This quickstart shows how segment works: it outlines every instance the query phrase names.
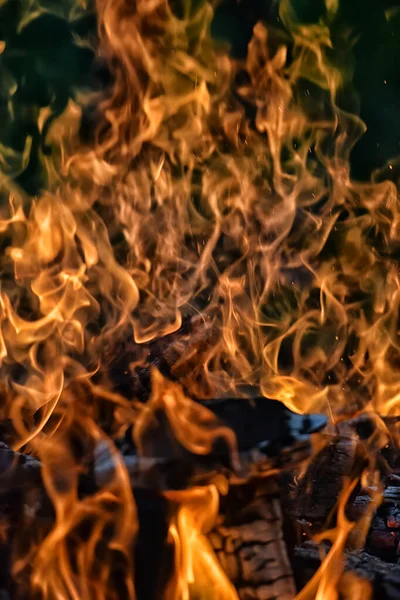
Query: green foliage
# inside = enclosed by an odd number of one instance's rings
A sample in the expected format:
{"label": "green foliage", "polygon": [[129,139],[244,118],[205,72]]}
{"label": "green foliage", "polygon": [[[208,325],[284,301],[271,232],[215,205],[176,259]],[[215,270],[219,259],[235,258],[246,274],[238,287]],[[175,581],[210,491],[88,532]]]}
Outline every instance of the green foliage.
{"label": "green foliage", "polygon": [[[38,152],[44,140],[48,124],[66,108],[69,98],[73,98],[77,89],[92,85],[91,70],[94,52],[81,41],[95,30],[95,20],[91,13],[71,9],[72,5],[64,1],[35,3],[22,0],[0,1],[0,37],[4,48],[0,56],[0,149],[2,170],[30,193],[35,194],[44,182]],[[40,132],[38,126],[39,110],[44,107],[50,107],[49,119]]]}
{"label": "green foliage", "polygon": [[[72,0],[0,0],[0,52],[0,100],[0,168],[31,194],[35,194],[44,183],[43,175],[38,154],[48,127],[38,130],[38,117],[41,107],[51,107],[47,125],[64,110],[70,98],[74,98],[77,89],[98,86],[99,82],[94,75],[93,67],[94,51],[82,40],[95,39],[96,21],[93,10]],[[373,170],[400,153],[400,112],[397,107],[400,94],[400,11],[393,1],[368,0],[368,11],[364,0],[342,0],[336,17],[331,24],[334,59],[346,63],[354,55],[354,83],[356,94],[347,89],[343,96],[343,104],[346,109],[358,112],[367,125],[367,131],[352,153],[352,170],[356,178],[369,178]],[[276,38],[290,39],[285,32],[279,17],[279,2],[262,0],[223,0],[217,7],[212,29],[215,38],[229,43],[233,56],[244,56],[255,24],[260,19],[266,21],[269,27],[274,29]],[[294,7],[297,17],[304,22],[316,22],[324,13],[324,0],[295,0]]]}

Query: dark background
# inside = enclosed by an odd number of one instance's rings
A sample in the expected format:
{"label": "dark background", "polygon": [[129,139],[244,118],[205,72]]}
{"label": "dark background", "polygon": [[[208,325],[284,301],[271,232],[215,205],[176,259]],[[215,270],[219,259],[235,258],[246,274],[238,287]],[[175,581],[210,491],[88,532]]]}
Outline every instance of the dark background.
{"label": "dark background", "polygon": [[[0,40],[6,41],[6,48],[0,56],[0,143],[21,153],[28,135],[32,137],[32,149],[28,161],[18,169],[18,159],[13,158],[13,176],[29,193],[35,193],[43,182],[36,151],[42,142],[36,123],[39,108],[50,104],[55,115],[62,113],[75,85],[90,87],[101,85],[105,75],[93,69],[93,54],[86,48],[77,48],[73,38],[74,34],[85,36],[89,33],[95,33],[95,15],[66,17],[68,0],[46,0],[47,13],[40,14],[21,27],[23,0],[10,0],[0,6]],[[367,131],[352,153],[352,175],[358,179],[368,179],[374,170],[400,154],[400,0],[341,0],[338,14],[332,25],[332,37],[337,55],[346,58],[348,51],[343,33],[350,32],[351,39],[356,40],[351,50],[354,61],[354,85],[358,95],[359,113],[367,126]],[[279,20],[277,0],[224,0],[217,9],[213,25],[213,36],[229,41],[233,56],[244,56],[255,23],[261,19],[272,27],[283,27]],[[300,22],[316,22],[324,12],[324,0],[293,0]],[[9,159],[2,167],[10,171]],[[66,8],[64,16],[60,9],[65,3]]]}
{"label": "dark background", "polygon": [[[358,94],[359,104],[359,114],[367,126],[367,131],[352,153],[352,175],[358,179],[369,179],[373,170],[382,166],[389,160],[400,155],[400,0],[340,0],[339,9],[336,19],[332,24],[332,39],[337,55],[349,53],[349,45],[344,39],[344,34],[350,31],[350,36],[355,42],[347,59],[354,59],[354,75],[353,82]],[[275,27],[280,26],[277,1],[265,0],[225,0],[216,11],[214,23],[214,34],[230,40],[233,55],[244,57],[254,24],[260,19]],[[324,0],[292,0],[301,23],[315,23],[324,14]]]}

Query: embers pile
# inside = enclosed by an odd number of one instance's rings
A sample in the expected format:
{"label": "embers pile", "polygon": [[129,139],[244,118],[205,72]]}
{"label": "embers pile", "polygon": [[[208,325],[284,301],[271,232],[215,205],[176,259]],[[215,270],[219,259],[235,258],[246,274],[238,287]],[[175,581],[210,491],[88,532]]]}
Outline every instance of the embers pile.
{"label": "embers pile", "polygon": [[[356,577],[357,589],[378,599],[396,599],[400,591],[400,566],[398,562],[400,534],[400,464],[394,442],[397,420],[386,420],[384,430],[378,417],[365,415],[342,423],[332,429],[321,415],[295,415],[280,403],[257,397],[251,399],[229,398],[195,403],[214,415],[222,430],[227,427],[236,434],[237,456],[223,438],[215,441],[211,451],[203,456],[183,448],[171,433],[171,424],[161,408],[153,414],[151,454],[138,452],[130,436],[125,436],[118,444],[130,477],[138,512],[139,531],[132,549],[137,600],[204,598],[212,590],[215,598],[247,600],[292,600],[300,591],[300,598],[313,598],[313,580],[321,581],[321,551],[335,556],[336,588],[344,599],[349,574]],[[2,537],[0,582],[2,598],[29,597],[29,571],[15,569],[15,558],[21,549],[21,530],[28,538],[49,531],[54,522],[54,512],[41,479],[41,466],[38,461],[13,451],[3,442],[0,449],[0,462],[2,474],[1,503]],[[111,481],[116,467],[108,447],[101,442],[85,462],[92,465],[79,479],[80,496],[88,497]],[[339,514],[342,509],[349,526],[341,547],[329,532],[345,530]],[[374,486],[362,477],[373,455],[376,463]],[[111,597],[125,598],[117,583]],[[310,463],[312,437],[317,450]],[[386,436],[389,443],[380,449]]]}
{"label": "embers pile", "polygon": [[[384,600],[398,597],[400,590],[400,554],[399,550],[400,534],[400,460],[396,441],[397,435],[398,419],[377,419],[375,415],[364,415],[340,424],[336,429],[336,435],[322,434],[327,443],[310,464],[305,474],[288,500],[290,514],[297,524],[297,539],[303,538],[303,543],[298,543],[293,550],[293,564],[297,585],[301,588],[307,584],[317,571],[325,554],[332,551],[333,544],[324,542],[319,547],[312,539],[324,540],[324,534],[318,535],[336,521],[344,482],[351,480],[358,482],[342,507],[352,527],[344,548],[344,552],[337,565],[339,572],[344,571],[337,586],[343,597],[353,598],[344,592],[349,574],[357,576],[359,588],[368,582],[366,596]],[[371,451],[375,447],[375,480],[371,486],[362,474],[371,457]]]}

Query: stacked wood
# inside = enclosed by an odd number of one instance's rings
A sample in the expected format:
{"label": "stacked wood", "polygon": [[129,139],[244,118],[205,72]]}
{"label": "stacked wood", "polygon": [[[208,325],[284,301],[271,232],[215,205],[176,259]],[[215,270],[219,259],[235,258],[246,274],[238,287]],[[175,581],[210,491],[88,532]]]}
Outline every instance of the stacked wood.
{"label": "stacked wood", "polygon": [[[208,485],[217,473],[223,474],[231,483],[229,495],[221,498],[221,520],[210,534],[210,541],[226,573],[236,587],[241,600],[268,600],[274,598],[289,600],[295,596],[295,587],[282,527],[282,514],[279,495],[278,474],[281,470],[291,468],[297,463],[310,455],[310,434],[324,426],[326,420],[316,415],[301,416],[293,414],[281,404],[261,398],[255,399],[250,403],[243,399],[230,398],[213,403],[207,402],[200,403],[215,415],[217,421],[231,428],[237,434],[239,465],[232,463],[230,449],[217,440],[210,453],[204,456],[193,454],[181,446],[171,434],[168,421],[162,413],[153,415],[150,449],[163,449],[160,455],[139,455],[133,445],[126,447],[123,457],[132,482],[132,487],[138,506],[140,528],[134,551],[137,565],[137,600],[158,600],[162,595],[162,584],[168,580],[165,558],[171,551],[166,540],[168,527],[168,508],[162,495],[169,490],[183,490],[195,485]],[[3,444],[3,456],[0,450],[0,468],[4,461],[4,493],[14,500],[13,526],[15,531],[25,510],[34,524],[36,510],[46,517],[46,526],[50,527],[54,515],[40,478],[40,464],[35,460],[13,452]],[[93,468],[83,477],[82,494],[89,494],[113,480],[113,461],[107,445],[101,445],[95,450]],[[37,508],[26,503],[31,490],[37,491],[41,506]],[[29,482],[15,503],[18,482]],[[151,572],[145,568],[144,556],[150,557]],[[5,563],[5,577],[9,575],[9,562]],[[14,545],[12,534],[6,543]],[[12,581],[6,584],[5,591],[13,585]],[[169,558],[169,567],[173,568],[173,560]],[[10,558],[10,545],[6,554]]]}
{"label": "stacked wood", "polygon": [[[301,523],[305,538],[335,520],[335,509],[345,477],[357,477],[365,467],[370,438],[376,441],[373,419],[363,417],[332,431],[319,433],[322,448],[300,478],[282,476],[310,455],[310,434],[324,427],[325,419],[317,415],[295,415],[279,403],[256,397],[249,401],[243,398],[226,398],[210,401],[197,401],[198,405],[214,414],[215,422],[235,432],[240,467],[233,463],[230,449],[223,440],[216,440],[210,452],[204,456],[191,453],[178,442],[162,409],[154,411],[147,454],[140,454],[132,442],[121,441],[122,452],[138,507],[140,529],[135,546],[137,600],[159,600],[173,568],[173,549],[167,540],[169,511],[164,492],[205,485],[218,474],[224,475],[230,483],[229,495],[220,497],[220,520],[209,533],[209,540],[221,565],[237,590],[240,600],[291,600],[317,569],[320,561],[318,548],[311,542],[295,547],[296,540],[288,523]],[[400,576],[398,564],[400,533],[400,479],[398,475],[385,475],[385,456],[393,460],[394,453],[385,447],[376,463],[382,467],[382,477],[386,487],[384,501],[374,515],[363,551],[347,550],[344,558],[347,571],[354,571],[372,583],[376,600],[398,598]],[[25,513],[34,523],[36,506],[49,522],[53,519],[52,507],[44,491],[38,460],[13,452],[4,442],[0,447],[0,476],[1,515],[11,526],[9,538],[1,547],[0,592],[9,593],[13,586],[10,573],[12,533]],[[82,494],[89,495],[113,479],[114,463],[107,444],[94,448],[93,469],[82,477]],[[359,486],[350,499],[347,509],[348,518],[357,521],[370,510],[371,496]]]}
{"label": "stacked wood", "polygon": [[222,566],[230,580],[236,587],[240,600],[272,600],[276,598],[283,600],[292,600],[297,592],[282,530],[282,514],[277,481],[273,478],[256,486],[249,486],[245,489],[232,489],[225,502],[226,510],[222,524],[215,528],[209,535],[209,539]]}
{"label": "stacked wood", "polygon": [[[287,505],[293,520],[298,523],[304,537],[313,537],[313,533],[323,531],[336,522],[336,510],[344,478],[359,478],[367,464],[368,458],[373,459],[376,470],[380,475],[384,490],[381,504],[374,504],[379,488],[356,486],[346,505],[346,517],[356,523],[344,553],[344,573],[339,583],[339,589],[346,586],[346,573],[355,573],[363,581],[371,583],[373,600],[396,600],[400,593],[399,545],[400,541],[400,477],[392,472],[399,466],[399,456],[396,438],[392,433],[398,426],[398,419],[386,419],[382,428],[383,420],[373,415],[365,414],[340,425],[336,436],[325,433],[321,435],[327,442],[313,460],[289,497]],[[321,549],[311,539],[292,548],[291,556],[297,587],[302,588],[310,579],[321,564]],[[358,527],[373,514],[366,537]],[[323,549],[325,554],[330,549],[326,543]],[[363,546],[360,550],[359,541],[363,540]]]}
{"label": "stacked wood", "polygon": [[[241,442],[240,455],[246,468],[241,478],[232,474],[230,491],[226,497],[221,497],[220,521],[209,534],[209,539],[217,557],[226,573],[237,589],[240,600],[290,600],[309,579],[320,564],[320,554],[317,546],[311,542],[300,545],[290,552],[291,541],[284,529],[281,501],[282,488],[277,473],[264,478],[260,476],[265,468],[272,473],[274,467],[292,464],[297,451],[303,456],[307,445],[303,439],[301,423],[290,425],[300,440],[292,441],[292,447],[269,446],[258,439],[255,448],[249,448],[244,437],[248,430],[246,416],[237,427]],[[155,489],[160,473],[175,473],[173,479],[183,487],[192,485],[193,479],[206,482],[208,474],[221,470],[228,474],[229,466],[225,456],[217,452],[205,461],[200,457],[179,454],[151,460],[130,454],[124,458],[132,479],[132,484],[139,510],[140,529],[135,551],[138,567],[137,600],[158,600],[162,591],[161,581],[167,581],[169,576],[165,569],[165,554],[168,525],[168,507],[162,496],[162,489]],[[386,476],[384,500],[374,516],[363,551],[345,551],[345,571],[352,571],[371,582],[376,600],[395,600],[400,592],[400,567],[397,563],[400,534],[400,478],[396,475]],[[309,468],[314,475],[308,480],[318,487],[306,500],[301,483],[297,497],[297,518],[312,518],[311,512],[315,507],[319,523],[331,507],[334,495],[340,492],[341,478],[354,470],[357,452],[353,452],[354,444],[345,437],[332,438],[319,456],[320,464]],[[36,460],[13,451],[2,443],[0,450],[2,516],[15,524],[21,517],[20,511],[28,511],[34,519],[35,505],[27,503],[27,491],[40,489],[40,465]],[[0,589],[5,599],[13,585],[10,579],[10,547],[4,542],[0,549],[3,558],[0,573]],[[348,517],[357,520],[368,510],[371,499],[366,490],[360,489],[358,494],[348,505]],[[104,484],[110,476],[109,456],[96,454],[97,466],[93,473],[100,478],[99,485]],[[232,424],[238,420],[236,404],[232,398],[227,405],[227,421]],[[40,510],[52,519],[51,508],[42,489]],[[328,494],[320,489],[328,480],[332,497],[327,502]],[[280,413],[288,429],[291,421],[284,413]],[[150,574],[144,567],[150,561],[153,566]],[[166,487],[170,479],[170,475],[166,475],[163,481]],[[86,490],[97,488],[93,480]],[[281,423],[279,439],[285,438]],[[182,459],[190,467],[187,472],[183,467]],[[217,410],[222,416],[223,410],[220,404]],[[261,410],[268,411],[266,403]],[[263,414],[255,409],[255,415]]]}

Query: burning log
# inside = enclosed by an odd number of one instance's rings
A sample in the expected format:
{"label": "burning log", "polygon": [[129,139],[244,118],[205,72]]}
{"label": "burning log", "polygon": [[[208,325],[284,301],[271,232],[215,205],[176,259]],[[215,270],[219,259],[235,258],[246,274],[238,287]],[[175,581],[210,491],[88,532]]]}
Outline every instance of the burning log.
{"label": "burning log", "polygon": [[[231,481],[229,493],[221,496],[221,504],[217,524],[206,534],[218,561],[235,587],[241,600],[253,599],[264,600],[275,597],[289,600],[295,593],[293,578],[283,533],[277,474],[284,468],[290,468],[308,456],[310,451],[309,435],[325,426],[325,419],[317,415],[294,415],[280,403],[261,398],[251,400],[230,398],[213,402],[204,402],[199,404],[215,416],[221,427],[229,427],[235,432],[238,445],[238,470],[232,459],[229,447],[216,440],[211,452],[204,456],[194,454],[179,445],[169,434],[170,424],[161,410],[155,413],[156,427],[153,423],[152,434],[164,450],[161,456],[140,456],[133,445],[123,456],[135,496],[139,499],[144,496],[153,500],[137,502],[141,527],[135,552],[139,557],[142,552],[159,554],[158,572],[150,577],[156,581],[166,580],[164,561],[168,523],[168,512],[164,496],[179,490],[187,490],[190,495],[193,486],[208,486],[209,482],[222,475]],[[41,507],[31,508],[33,518],[37,509],[48,521],[53,519],[52,511],[40,478],[40,462],[16,453],[2,445],[5,466],[15,465],[7,476],[7,494],[14,494],[14,482],[25,484],[24,495],[18,504],[20,510],[27,496],[29,479],[24,475],[33,472],[32,486],[37,492],[41,491]],[[93,472],[83,477],[82,489],[87,490],[106,487],[114,478],[115,458],[106,444],[99,444],[95,450]],[[146,590],[144,598],[150,597],[151,582],[141,570],[137,584],[139,590]],[[142,536],[150,527],[153,532],[151,539]],[[154,599],[160,591],[156,585]]]}
{"label": "burning log", "polygon": [[[217,558],[229,579],[234,585],[241,600],[265,600],[276,597],[289,600],[296,594],[283,531],[277,474],[283,469],[292,467],[310,455],[310,434],[325,426],[325,418],[318,415],[295,415],[280,403],[263,398],[255,398],[250,401],[243,399],[227,398],[198,404],[216,418],[222,431],[227,427],[234,432],[237,443],[238,461],[236,466],[229,449],[221,440],[216,440],[209,453],[204,456],[192,453],[178,444],[170,433],[172,427],[161,408],[153,413],[151,445],[146,448],[163,448],[160,456],[140,456],[133,454],[123,458],[135,486],[175,497],[174,490],[186,490],[190,497],[192,486],[206,486],[222,474],[231,484],[227,496],[222,495],[218,523],[207,535]],[[94,469],[97,483],[102,486],[112,479],[113,463],[112,458],[103,446],[97,451]]]}
{"label": "burning log", "polygon": [[[152,415],[150,440],[142,452],[133,444],[125,448],[123,457],[132,481],[138,486],[161,491],[171,489],[185,489],[195,484],[206,483],[213,474],[221,473],[234,483],[245,482],[252,478],[265,476],[278,473],[282,469],[289,469],[310,456],[310,434],[318,431],[326,425],[326,419],[321,415],[298,415],[290,411],[281,403],[259,397],[249,400],[242,398],[227,398],[215,401],[193,402],[193,406],[201,410],[210,419],[214,419],[209,436],[216,435],[208,453],[198,454],[189,451],[174,439],[171,425],[162,407],[157,408]],[[94,467],[95,479],[100,487],[112,479],[114,461],[106,446],[101,444],[96,448]],[[232,453],[232,449],[221,436],[226,431],[232,432],[233,438],[237,444],[237,462]],[[217,433],[213,434],[213,428]]]}
{"label": "burning log", "polygon": [[[216,477],[222,475],[230,481],[229,494],[220,496],[220,507],[217,522],[206,534],[217,560],[236,589],[240,600],[292,599],[296,589],[292,568],[293,564],[297,585],[306,582],[299,575],[299,569],[310,575],[318,566],[314,548],[307,545],[291,551],[291,543],[284,529],[278,475],[282,470],[289,469],[308,456],[310,451],[309,436],[324,426],[326,420],[318,415],[296,415],[279,403],[263,398],[227,398],[222,400],[198,402],[198,406],[213,414],[219,427],[231,429],[236,435],[240,468],[236,469],[229,446],[223,441],[216,439],[209,453],[203,456],[195,454],[182,447],[171,434],[171,425],[161,406],[153,413],[152,444],[146,449],[163,448],[160,456],[140,455],[134,444],[124,450],[123,457],[136,498],[144,496],[153,500],[138,503],[141,532],[136,543],[137,564],[141,565],[141,555],[158,555],[152,575],[141,569],[137,582],[138,590],[147,590],[137,598],[157,598],[171,575],[165,563],[168,532],[168,495],[171,490],[191,490],[195,486],[206,486]],[[331,495],[327,504],[328,495],[318,487],[312,490],[310,503],[304,502],[305,492],[300,484],[296,499],[297,517],[312,518],[313,507],[317,510],[314,524],[321,523],[341,487],[343,477],[351,472],[357,462],[354,438],[340,436],[332,439],[309,467],[314,474],[312,481],[328,483]],[[395,475],[388,478],[383,508],[373,521],[365,549],[378,555],[369,578],[377,592],[376,598],[394,598],[390,589],[398,590],[398,574],[395,568],[384,574],[379,556],[397,560],[398,534],[398,483]],[[53,516],[40,479],[40,464],[37,460],[13,452],[3,443],[0,454],[0,463],[3,467],[3,492],[11,497],[22,483],[21,500],[14,504],[35,514],[35,503],[24,503],[27,488],[42,489],[40,501],[48,522]],[[107,445],[99,444],[95,450],[93,472],[84,477],[82,489],[104,488],[113,480],[115,464]],[[369,553],[346,553],[347,568],[364,577],[369,565]],[[357,496],[350,506],[350,515],[357,520],[369,506],[369,496]],[[4,555],[11,555],[7,543],[4,547]],[[144,532],[152,530],[150,538]],[[6,518],[19,520],[9,514]]]}
{"label": "burning log", "polygon": [[[237,441],[238,464],[233,460],[231,449],[224,438],[215,439],[208,455],[196,454],[183,447],[172,434],[171,423],[162,405],[158,405],[152,413],[151,444],[146,443],[144,456],[135,445],[125,446],[123,457],[135,496],[152,497],[151,504],[141,502],[139,519],[142,531],[136,544],[137,564],[141,564],[140,554],[157,555],[156,572],[146,576],[141,569],[137,584],[139,590],[147,590],[137,598],[148,598],[154,581],[153,597],[157,598],[171,575],[165,564],[168,530],[168,494],[177,490],[191,491],[194,486],[208,487],[210,481],[222,475],[231,482],[228,494],[220,496],[220,510],[215,524],[206,534],[217,560],[236,589],[240,600],[292,599],[296,589],[292,571],[291,556],[297,570],[299,551],[291,552],[291,543],[284,530],[278,475],[282,470],[290,469],[310,454],[310,434],[319,431],[325,424],[325,418],[318,415],[296,415],[278,402],[258,397],[251,399],[231,398],[193,403],[213,416],[219,431],[232,430]],[[297,517],[312,518],[312,510],[317,508],[314,524],[321,524],[341,488],[343,476],[351,474],[357,461],[355,438],[340,436],[332,439],[309,467],[313,481],[329,483],[330,496],[318,487],[312,490],[310,505],[305,502],[304,488],[300,484],[296,499]],[[398,489],[395,475],[385,492],[386,520],[381,530],[373,523],[366,548],[383,556],[397,557],[397,509]],[[34,459],[13,452],[3,443],[0,459],[6,476],[4,490],[13,493],[13,488],[23,481],[24,487],[43,488],[40,479],[40,463]],[[115,465],[114,458],[107,445],[101,443],[95,448],[93,472],[83,477],[83,488],[89,495],[91,489],[103,488],[113,481]],[[362,502],[363,496],[358,496],[351,506],[354,517],[361,516],[369,502]],[[53,519],[50,505],[43,490],[41,501],[48,519]],[[151,543],[144,533],[152,530]],[[22,502],[28,511],[36,509]],[[161,451],[159,456],[154,454],[156,447]],[[360,571],[356,560],[354,572]],[[301,555],[302,560],[308,560],[307,554]],[[317,566],[313,558],[310,564]]]}
{"label": "burning log", "polygon": [[[346,553],[344,558],[345,564],[345,573],[350,571],[355,573],[362,579],[371,583],[373,591],[373,598],[377,600],[397,600],[400,593],[400,565],[396,564],[391,564],[364,551],[351,551]],[[311,578],[321,564],[321,554],[317,545],[312,542],[307,542],[295,549],[293,565],[296,581],[301,589]]]}
{"label": "burning log", "polygon": [[0,494],[7,493],[11,490],[35,485],[41,481],[40,469],[41,467],[40,462],[31,456],[14,451],[10,448],[4,442],[0,442]]}
{"label": "burning log", "polygon": [[[377,600],[398,598],[400,582],[400,573],[397,567],[400,540],[398,522],[400,494],[398,475],[389,472],[390,468],[386,461],[389,456],[393,462],[396,452],[398,461],[397,440],[391,446],[386,443],[391,440],[391,429],[397,425],[394,419],[386,419],[383,428],[377,416],[365,414],[340,424],[341,435],[332,438],[314,458],[291,498],[290,509],[303,528],[303,536],[312,536],[313,532],[318,532],[317,539],[323,540],[327,526],[347,528],[347,538],[343,558],[345,568],[337,583],[337,590],[345,589],[351,574],[359,578],[356,589],[361,590],[365,583],[366,589],[371,583],[372,597]],[[322,554],[333,551],[334,545],[322,544],[321,549],[312,540],[293,548],[291,556],[297,584],[301,588],[309,582],[322,562]],[[384,486],[383,497],[380,498],[379,487],[359,485],[353,487],[353,491],[344,500],[339,497],[346,477],[357,481],[368,464],[368,459],[373,461],[375,472],[381,476],[381,481]],[[319,438],[328,437],[324,431]],[[340,575],[339,562],[336,570]],[[328,533],[327,538],[335,540]],[[369,598],[369,591],[364,594]],[[386,564],[391,566],[386,570]]]}
{"label": "burning log", "polygon": [[[393,434],[393,429],[396,425],[397,419],[381,419],[374,414],[364,413],[359,416],[340,423],[333,432],[325,431],[319,435],[319,442],[323,448],[316,454],[301,477],[292,483],[293,490],[288,501],[288,508],[294,519],[305,520],[313,530],[320,530],[325,526],[329,525],[330,520],[334,515],[338,500],[343,487],[343,482],[346,477],[352,479],[359,478],[368,465],[369,460],[373,460],[383,479],[390,473],[391,469],[384,455],[398,456],[396,445],[396,438]],[[354,516],[366,504],[361,502],[358,510],[354,504],[364,496],[358,496],[361,486],[357,486],[353,492],[349,508]],[[384,493],[389,495],[389,487]]]}
{"label": "burning log", "polygon": [[343,486],[343,478],[350,475],[354,465],[357,442],[354,438],[346,437],[337,437],[327,436],[326,445],[313,460],[306,473],[294,489],[291,505],[293,516],[298,519],[303,519],[317,527],[326,524],[329,516],[335,507]]}
{"label": "burning log", "polygon": [[232,489],[224,500],[223,504],[226,511],[222,524],[211,531],[209,537],[217,557],[229,579],[233,582],[241,600],[267,600],[275,598],[282,600],[291,600],[295,595],[295,587],[282,528],[282,514],[279,495],[279,487],[275,479],[271,478],[261,484]]}

